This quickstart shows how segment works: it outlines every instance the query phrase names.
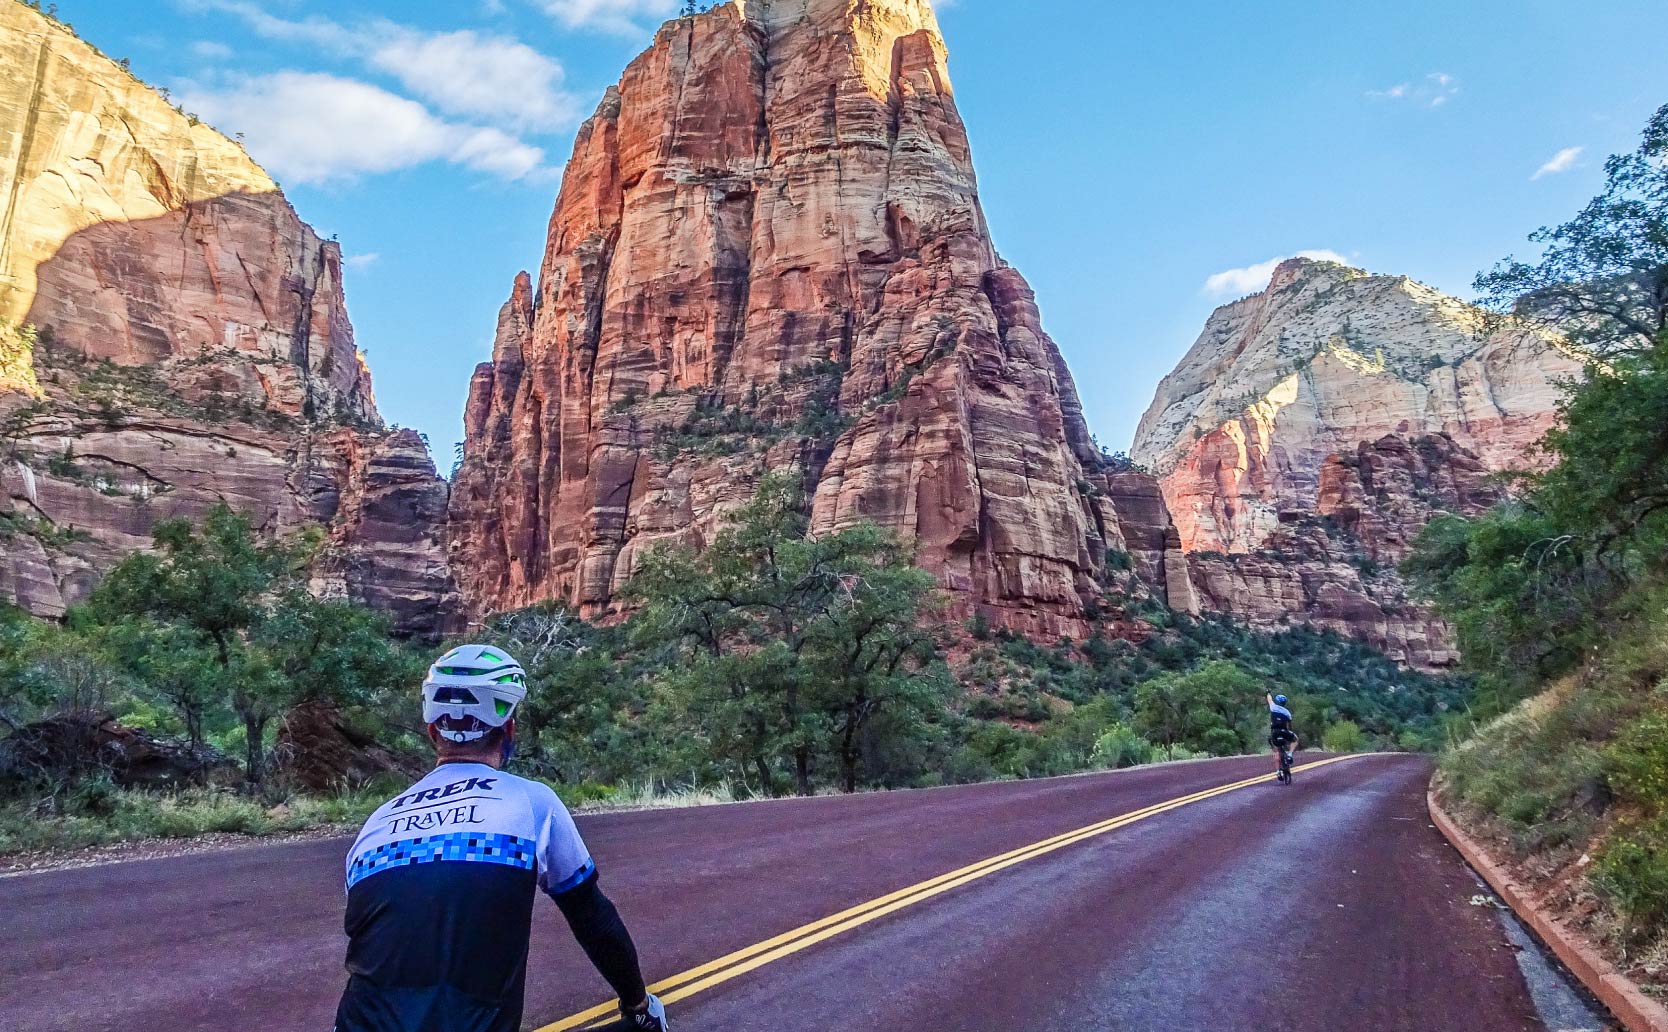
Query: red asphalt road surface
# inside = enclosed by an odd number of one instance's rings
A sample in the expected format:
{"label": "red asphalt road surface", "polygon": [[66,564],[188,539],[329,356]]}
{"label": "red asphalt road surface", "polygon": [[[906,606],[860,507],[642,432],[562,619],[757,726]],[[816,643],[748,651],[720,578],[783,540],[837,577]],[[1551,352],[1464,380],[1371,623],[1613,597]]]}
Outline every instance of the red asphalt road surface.
{"label": "red asphalt road surface", "polygon": [[[670,1007],[677,1032],[1177,1030],[1526,1030],[1543,1028],[1495,915],[1468,902],[1479,890],[1459,858],[1430,826],[1423,806],[1429,763],[1415,756],[1361,756],[1298,774],[1291,788],[1264,782],[1203,800],[1017,864],[723,982]],[[0,879],[0,1027],[7,1031],[325,1032],[343,983],[342,858],[349,841],[329,839]],[[1266,771],[1268,760],[1240,758],[1039,781],[582,817],[579,823],[654,981],[871,899],[1063,832]],[[538,1028],[603,1001],[609,995],[548,903],[540,901],[529,974],[527,1028]]]}

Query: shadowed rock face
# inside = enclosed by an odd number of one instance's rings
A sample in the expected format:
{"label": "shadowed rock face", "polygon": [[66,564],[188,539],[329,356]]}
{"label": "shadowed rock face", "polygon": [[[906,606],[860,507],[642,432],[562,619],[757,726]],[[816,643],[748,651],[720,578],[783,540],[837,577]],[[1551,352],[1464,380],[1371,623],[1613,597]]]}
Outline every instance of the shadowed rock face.
{"label": "shadowed rock face", "polygon": [[[767,469],[796,465],[805,471],[816,533],[873,520],[918,543],[919,561],[950,590],[960,616],[980,606],[995,622],[1037,634],[1079,633],[1108,548],[1126,548],[1118,495],[1093,487],[1098,465],[1070,376],[1022,277],[995,256],[979,202],[966,131],[956,110],[937,24],[925,0],[747,0],[666,24],[580,131],[553,216],[537,286],[523,274],[501,314],[493,359],[475,372],[467,410],[466,456],[452,499],[451,545],[465,594],[476,609],[515,607],[554,597],[591,614],[608,612],[643,552],[663,542],[705,543]],[[1165,518],[1160,503],[1141,533],[1148,566],[1161,570]]]}
{"label": "shadowed rock face", "polygon": [[319,584],[389,608],[402,630],[420,634],[438,629],[451,592],[442,537],[447,492],[417,435],[383,430],[341,291],[341,251],[301,221],[273,182],[237,145],[173,109],[165,100],[50,19],[9,0],[0,6],[0,599],[48,616],[60,615],[127,553],[150,546],[152,525],[167,517],[199,518],[222,500],[274,531],[317,522],[331,529],[331,550]]}
{"label": "shadowed rock face", "polygon": [[1314,510],[1283,510],[1276,528],[1253,553],[1194,552],[1187,556],[1203,609],[1229,614],[1266,630],[1296,623],[1330,629],[1373,645],[1397,661],[1426,671],[1454,666],[1460,657],[1452,645],[1452,629],[1429,609],[1411,600],[1396,570],[1419,533],[1434,516],[1447,513],[1473,517],[1502,500],[1503,492],[1483,462],[1444,435],[1409,438],[1392,434],[1327,459],[1319,474],[1320,493]]}

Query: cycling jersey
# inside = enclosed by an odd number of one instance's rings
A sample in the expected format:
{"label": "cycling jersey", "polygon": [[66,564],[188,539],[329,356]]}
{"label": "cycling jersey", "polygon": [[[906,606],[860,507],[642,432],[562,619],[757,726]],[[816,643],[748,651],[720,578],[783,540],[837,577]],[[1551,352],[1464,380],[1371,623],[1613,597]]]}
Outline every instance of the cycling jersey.
{"label": "cycling jersey", "polygon": [[335,1020],[337,1032],[514,1032],[520,1027],[533,902],[538,888],[562,900],[588,894],[607,904],[595,889],[595,866],[569,812],[549,787],[477,763],[445,763],[370,816],[346,860],[348,983]]}
{"label": "cycling jersey", "polygon": [[1291,731],[1292,715],[1287,708],[1276,703],[1269,703],[1271,727],[1270,736],[1270,744],[1278,749],[1296,740],[1296,735]]}

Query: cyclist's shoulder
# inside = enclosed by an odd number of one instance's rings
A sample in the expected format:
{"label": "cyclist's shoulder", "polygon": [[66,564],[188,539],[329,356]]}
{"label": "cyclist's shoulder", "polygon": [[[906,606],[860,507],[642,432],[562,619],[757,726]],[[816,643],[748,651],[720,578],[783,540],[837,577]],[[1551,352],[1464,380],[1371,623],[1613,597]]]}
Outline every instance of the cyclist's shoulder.
{"label": "cyclist's shoulder", "polygon": [[530,778],[502,771],[494,772],[502,780],[505,793],[513,792],[524,798],[537,817],[553,811],[560,811],[565,809],[557,793],[546,783]]}

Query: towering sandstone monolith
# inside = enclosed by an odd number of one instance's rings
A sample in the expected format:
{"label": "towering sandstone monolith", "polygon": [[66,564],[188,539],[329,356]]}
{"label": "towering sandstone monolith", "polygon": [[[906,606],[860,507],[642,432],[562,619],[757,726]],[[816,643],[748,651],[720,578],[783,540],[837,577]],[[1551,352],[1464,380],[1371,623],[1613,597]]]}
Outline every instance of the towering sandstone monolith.
{"label": "towering sandstone monolith", "polygon": [[766,469],[800,466],[811,489],[814,532],[875,520],[917,542],[920,562],[950,590],[960,616],[979,606],[993,622],[1037,634],[1082,633],[1087,608],[1099,603],[1107,550],[1122,550],[1162,593],[1167,570],[1185,595],[1168,520],[1151,478],[1108,471],[1088,435],[1071,378],[1023,278],[996,256],[980,205],[966,131],[956,109],[937,22],[926,0],[741,0],[667,23],[581,130],[557,201],[537,285],[524,274],[502,312],[493,359],[476,371],[468,403],[466,457],[451,501],[453,557],[466,595],[479,610],[561,599],[591,614],[608,612],[644,551],[662,542],[705,543]]}
{"label": "towering sandstone monolith", "polygon": [[1531,447],[1553,423],[1560,381],[1581,375],[1581,357],[1535,331],[1491,328],[1478,309],[1404,277],[1375,276],[1334,263],[1295,259],[1279,265],[1267,290],[1219,309],[1177,369],[1163,381],[1138,430],[1133,456],[1158,474],[1204,609],[1229,613],[1266,628],[1301,622],[1357,637],[1416,667],[1437,668],[1455,661],[1448,630],[1431,612],[1411,601],[1395,570],[1419,531],[1437,512],[1476,514],[1502,497],[1490,474],[1543,460]]}
{"label": "towering sandstone monolith", "polygon": [[406,630],[431,630],[444,615],[449,584],[442,534],[447,491],[416,434],[383,429],[341,292],[341,251],[301,222],[270,177],[233,142],[182,112],[61,25],[14,0],[0,0],[0,597],[43,615],[59,615],[123,555],[149,544],[152,524],[170,516],[199,517],[221,499],[274,530],[320,522],[333,530],[319,585],[388,606]]}

